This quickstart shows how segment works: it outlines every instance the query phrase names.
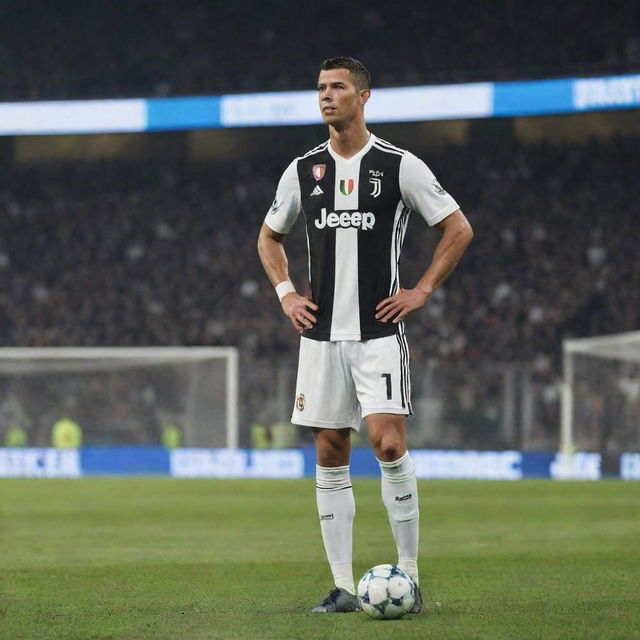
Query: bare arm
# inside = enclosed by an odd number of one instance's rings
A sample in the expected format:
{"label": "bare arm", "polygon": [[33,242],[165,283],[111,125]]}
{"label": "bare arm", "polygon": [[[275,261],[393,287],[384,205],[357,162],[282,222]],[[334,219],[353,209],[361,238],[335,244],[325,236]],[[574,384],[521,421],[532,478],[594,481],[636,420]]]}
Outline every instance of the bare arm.
{"label": "bare arm", "polygon": [[376,308],[376,318],[382,322],[392,321],[397,323],[404,319],[408,314],[422,307],[427,301],[437,287],[452,273],[473,237],[473,231],[462,211],[458,209],[435,226],[441,231],[442,235],[435,249],[431,264],[413,289],[401,289],[397,294],[381,301]]}
{"label": "bare arm", "polygon": [[[280,283],[289,280],[288,263],[283,243],[285,236],[272,230],[268,225],[263,223],[258,240],[258,252],[263,266],[271,283],[274,287]],[[311,300],[292,291],[283,297],[281,303],[283,311],[290,319],[295,329],[300,333],[306,328],[310,329],[316,321],[315,317],[310,311],[319,309]]]}

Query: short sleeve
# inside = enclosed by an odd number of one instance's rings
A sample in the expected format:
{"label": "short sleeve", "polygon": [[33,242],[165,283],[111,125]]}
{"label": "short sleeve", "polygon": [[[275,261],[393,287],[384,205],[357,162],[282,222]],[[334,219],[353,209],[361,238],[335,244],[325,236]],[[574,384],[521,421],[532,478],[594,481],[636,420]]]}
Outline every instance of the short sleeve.
{"label": "short sleeve", "polygon": [[297,168],[297,158],[287,168],[280,179],[273,202],[265,218],[265,222],[273,231],[283,234],[287,234],[290,230],[297,219],[301,208],[300,189]]}
{"label": "short sleeve", "polygon": [[403,157],[400,164],[399,183],[403,200],[408,207],[421,215],[429,225],[433,226],[457,210],[459,206],[452,196],[443,189],[430,169],[424,162],[408,151]]}

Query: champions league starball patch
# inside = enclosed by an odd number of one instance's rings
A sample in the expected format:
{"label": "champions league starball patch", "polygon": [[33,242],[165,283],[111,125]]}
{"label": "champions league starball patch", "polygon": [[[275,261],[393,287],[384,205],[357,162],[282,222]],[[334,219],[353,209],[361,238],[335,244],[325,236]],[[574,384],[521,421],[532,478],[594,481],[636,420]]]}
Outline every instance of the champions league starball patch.
{"label": "champions league starball patch", "polygon": [[440,195],[447,195],[447,191],[441,186],[437,180],[432,180],[432,185],[434,189],[434,191]]}
{"label": "champions league starball patch", "polygon": [[277,195],[273,201],[269,210],[270,215],[271,214],[275,214],[282,203],[282,201],[278,199]]}

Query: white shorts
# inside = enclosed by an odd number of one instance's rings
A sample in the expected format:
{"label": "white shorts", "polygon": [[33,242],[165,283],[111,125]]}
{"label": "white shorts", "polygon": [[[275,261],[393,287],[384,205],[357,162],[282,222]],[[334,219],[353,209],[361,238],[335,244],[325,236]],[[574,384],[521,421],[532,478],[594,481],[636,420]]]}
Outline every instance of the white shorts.
{"label": "white shorts", "polygon": [[301,337],[296,395],[291,422],[298,425],[335,429],[349,427],[358,432],[362,418],[377,413],[411,415],[409,364],[409,354],[406,337],[402,334],[363,341],[319,341]]}

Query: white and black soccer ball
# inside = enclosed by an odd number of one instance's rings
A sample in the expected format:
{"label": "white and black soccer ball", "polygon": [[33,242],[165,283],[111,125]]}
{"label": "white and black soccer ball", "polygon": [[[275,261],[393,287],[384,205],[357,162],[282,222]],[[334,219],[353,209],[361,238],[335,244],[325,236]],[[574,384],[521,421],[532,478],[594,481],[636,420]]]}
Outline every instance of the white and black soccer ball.
{"label": "white and black soccer ball", "polygon": [[371,617],[377,619],[397,619],[405,615],[414,605],[416,596],[415,585],[409,576],[395,565],[389,564],[381,564],[374,567],[365,572],[358,584],[357,593],[363,610]]}

